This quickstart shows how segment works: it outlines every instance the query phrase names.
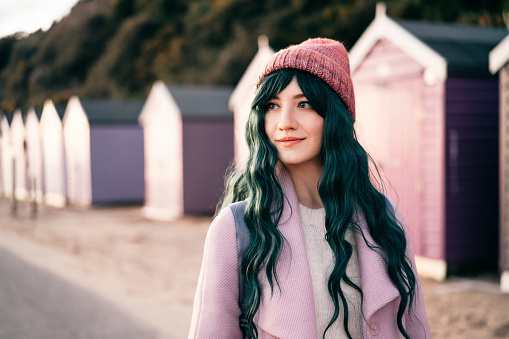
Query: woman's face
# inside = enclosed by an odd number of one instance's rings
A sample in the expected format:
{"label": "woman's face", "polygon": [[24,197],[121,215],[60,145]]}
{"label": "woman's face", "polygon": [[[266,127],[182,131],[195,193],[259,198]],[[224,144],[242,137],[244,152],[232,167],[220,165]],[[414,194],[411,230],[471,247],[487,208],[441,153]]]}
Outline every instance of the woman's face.
{"label": "woman's face", "polygon": [[298,85],[296,78],[294,78],[289,85],[274,98],[266,103],[265,126],[265,130],[268,137],[275,146],[277,150],[280,161],[288,167],[293,167],[297,165],[319,165],[319,156],[322,143],[322,138],[324,123],[324,119],[312,108]]}

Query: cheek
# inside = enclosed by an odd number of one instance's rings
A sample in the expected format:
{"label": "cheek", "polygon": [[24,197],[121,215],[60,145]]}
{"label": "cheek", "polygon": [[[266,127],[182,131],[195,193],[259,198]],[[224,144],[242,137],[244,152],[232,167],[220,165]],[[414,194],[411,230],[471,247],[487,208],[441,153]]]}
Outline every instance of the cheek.
{"label": "cheek", "polygon": [[274,123],[273,118],[272,120],[270,116],[265,116],[264,123],[265,131],[270,140],[272,141],[274,132]]}
{"label": "cheek", "polygon": [[317,121],[313,129],[313,133],[314,133],[316,139],[319,140],[320,144],[322,143],[324,127],[324,120],[322,119],[318,121]]}

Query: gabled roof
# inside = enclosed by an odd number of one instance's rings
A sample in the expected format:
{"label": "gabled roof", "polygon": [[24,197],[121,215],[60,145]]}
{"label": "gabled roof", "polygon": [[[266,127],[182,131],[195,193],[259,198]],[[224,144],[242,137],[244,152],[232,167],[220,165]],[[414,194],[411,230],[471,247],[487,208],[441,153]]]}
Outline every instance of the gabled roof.
{"label": "gabled roof", "polygon": [[183,119],[210,119],[214,120],[229,119],[233,119],[233,114],[228,108],[228,100],[232,92],[232,87],[228,86],[221,87],[215,86],[177,86],[171,85],[167,87],[180,110]]}
{"label": "gabled roof", "polygon": [[139,116],[144,103],[142,100],[123,100],[101,99],[87,99],[79,98],[80,102],[87,116],[90,125],[97,124],[117,124],[124,125],[128,124],[137,125]]}
{"label": "gabled roof", "polygon": [[22,111],[22,114],[23,122],[26,123],[27,117],[31,110],[33,110],[38,120],[40,120],[42,113],[42,108],[40,107],[34,107],[32,106],[27,109]]}
{"label": "gabled roof", "polygon": [[20,135],[16,132],[18,131],[22,134],[24,134],[25,128],[21,109],[16,109],[13,114],[13,116],[10,125],[11,131],[17,131],[15,132],[16,134],[14,135]]}
{"label": "gabled roof", "polygon": [[457,75],[479,75],[484,76],[489,75],[489,53],[508,33],[507,29],[503,28],[498,28],[432,23],[404,21],[397,21],[398,24],[418,38],[446,59],[448,74]]}
{"label": "gabled roof", "polygon": [[500,70],[500,69],[506,65],[509,60],[509,35],[507,35],[489,54],[490,73],[494,74]]}
{"label": "gabled roof", "polygon": [[14,112],[2,112],[2,116],[6,116],[5,117],[9,125],[11,124]]}
{"label": "gabled roof", "polygon": [[488,52],[508,34],[506,29],[456,25],[452,24],[430,23],[411,21],[395,21],[386,16],[384,4],[378,4],[375,20],[369,26],[350,51],[351,70],[353,74],[378,40],[385,38],[414,59],[427,69],[432,69],[438,78],[443,80],[449,75],[489,76],[488,65]]}

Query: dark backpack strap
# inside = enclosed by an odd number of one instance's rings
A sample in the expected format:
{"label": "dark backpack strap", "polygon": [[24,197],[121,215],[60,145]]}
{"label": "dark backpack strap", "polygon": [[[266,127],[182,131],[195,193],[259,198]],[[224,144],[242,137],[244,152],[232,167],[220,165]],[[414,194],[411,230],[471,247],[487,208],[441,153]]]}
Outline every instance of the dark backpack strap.
{"label": "dark backpack strap", "polygon": [[397,222],[396,216],[395,213],[394,208],[389,199],[385,196],[386,204],[386,208],[389,213],[389,215],[393,220]]}
{"label": "dark backpack strap", "polygon": [[240,201],[230,205],[234,218],[235,222],[238,256],[239,299],[238,300],[239,308],[241,309],[241,315],[239,319],[239,325],[243,333],[243,338],[248,338],[247,331],[247,322],[245,318],[245,315],[242,311],[242,307],[246,297],[246,283],[245,278],[241,271],[241,266],[242,260],[250,244],[250,236],[245,222],[244,215],[246,201]]}

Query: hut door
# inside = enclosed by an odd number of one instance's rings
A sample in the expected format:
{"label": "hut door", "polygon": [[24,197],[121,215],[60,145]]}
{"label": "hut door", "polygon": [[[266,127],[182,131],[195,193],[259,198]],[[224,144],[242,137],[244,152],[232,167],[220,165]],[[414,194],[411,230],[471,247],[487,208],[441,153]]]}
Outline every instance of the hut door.
{"label": "hut door", "polygon": [[421,105],[417,91],[418,81],[402,81],[383,86],[367,85],[356,87],[357,107],[357,129],[360,141],[375,161],[383,177],[388,196],[398,205],[408,227],[415,252],[420,254],[421,206],[421,193],[424,188],[419,176],[419,129],[420,109]]}

